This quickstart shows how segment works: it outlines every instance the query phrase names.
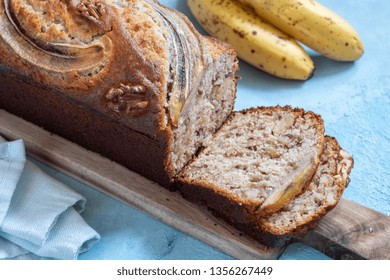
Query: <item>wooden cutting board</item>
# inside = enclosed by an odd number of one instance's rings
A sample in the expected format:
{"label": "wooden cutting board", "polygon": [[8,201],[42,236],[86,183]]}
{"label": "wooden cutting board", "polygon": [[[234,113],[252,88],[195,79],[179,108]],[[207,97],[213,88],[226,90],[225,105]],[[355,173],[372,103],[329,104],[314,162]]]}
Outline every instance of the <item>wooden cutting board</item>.
{"label": "wooden cutting board", "polygon": [[[4,111],[0,109],[0,134],[9,140],[16,139],[23,139],[30,156],[101,191],[121,201],[133,206],[170,225],[238,259],[277,259],[282,253],[286,246],[279,248],[270,248],[262,245],[243,235],[238,231],[210,214],[207,210],[202,209],[183,199],[179,194],[168,191],[155,183],[97,154],[87,150]],[[390,259],[390,217],[355,203],[342,199],[336,208],[326,215],[319,223],[315,230],[307,234],[302,241],[336,259]]]}

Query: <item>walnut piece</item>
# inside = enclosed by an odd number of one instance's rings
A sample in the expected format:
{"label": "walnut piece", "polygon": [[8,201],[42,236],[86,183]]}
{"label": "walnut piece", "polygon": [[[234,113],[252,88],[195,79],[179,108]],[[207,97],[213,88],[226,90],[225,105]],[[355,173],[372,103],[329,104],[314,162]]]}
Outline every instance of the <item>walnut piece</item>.
{"label": "walnut piece", "polygon": [[120,87],[110,89],[105,96],[106,101],[108,101],[107,104],[110,109],[117,113],[124,112],[133,117],[139,116],[147,112],[149,105],[149,101],[147,100],[145,87],[141,85],[132,85],[120,84]]}
{"label": "walnut piece", "polygon": [[98,0],[83,0],[79,3],[78,3],[76,7],[81,14],[85,17],[93,21],[100,21],[100,19],[105,13],[105,6]]}

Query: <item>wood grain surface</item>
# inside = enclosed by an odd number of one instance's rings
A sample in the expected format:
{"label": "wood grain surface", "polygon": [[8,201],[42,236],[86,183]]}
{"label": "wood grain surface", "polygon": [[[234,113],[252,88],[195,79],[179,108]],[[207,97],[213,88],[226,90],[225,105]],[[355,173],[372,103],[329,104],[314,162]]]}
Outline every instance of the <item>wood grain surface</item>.
{"label": "wood grain surface", "polygon": [[[179,194],[168,191],[155,183],[101,156],[85,149],[8,113],[0,109],[0,134],[9,140],[23,138],[29,155],[36,159],[97,189],[115,198],[135,207],[168,224],[238,259],[277,259],[285,248],[270,248],[262,245],[244,236],[238,231],[212,215],[207,210],[202,209],[183,199]],[[308,233],[302,241],[312,247],[336,259],[390,259],[390,217],[356,203],[342,199],[335,208],[322,219],[315,230]]]}
{"label": "wood grain surface", "polygon": [[390,217],[351,201],[343,200],[319,222],[316,229],[305,236],[303,242],[310,246],[315,248],[336,259],[390,259]]}

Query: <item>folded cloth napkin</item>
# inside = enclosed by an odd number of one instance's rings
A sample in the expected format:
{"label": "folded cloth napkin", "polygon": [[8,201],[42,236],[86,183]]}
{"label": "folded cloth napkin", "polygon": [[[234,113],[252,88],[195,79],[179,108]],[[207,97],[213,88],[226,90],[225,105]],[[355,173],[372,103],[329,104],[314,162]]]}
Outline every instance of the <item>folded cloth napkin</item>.
{"label": "folded cloth napkin", "polygon": [[30,253],[30,252],[5,239],[1,237],[0,238],[0,260],[3,259],[13,259],[18,258],[22,256],[24,256]]}
{"label": "folded cloth napkin", "polygon": [[18,182],[23,170],[26,158],[25,157],[25,152],[24,148],[23,141],[19,140],[11,143],[2,143],[4,140],[0,137],[0,225],[4,218],[10,205],[11,199],[16,187],[16,183]]}
{"label": "folded cloth napkin", "polygon": [[39,258],[68,259],[76,259],[80,253],[90,249],[93,244],[101,238],[84,220],[79,214],[85,209],[85,198],[60,182],[51,177],[42,171],[34,164],[26,159],[24,147],[22,140],[7,142],[0,137],[0,259]]}

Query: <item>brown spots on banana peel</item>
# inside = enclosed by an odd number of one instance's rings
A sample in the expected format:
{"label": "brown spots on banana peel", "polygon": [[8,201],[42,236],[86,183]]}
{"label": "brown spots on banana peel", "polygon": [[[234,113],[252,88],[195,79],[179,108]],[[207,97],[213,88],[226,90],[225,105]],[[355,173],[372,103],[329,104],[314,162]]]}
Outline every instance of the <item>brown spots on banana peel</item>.
{"label": "brown spots on banana peel", "polygon": [[363,55],[364,51],[364,47],[357,33],[352,26],[341,17],[319,3],[313,0],[280,0],[276,1],[260,0],[238,0],[243,3],[250,4],[259,16],[263,17],[284,32],[321,54],[333,60],[340,61],[355,61]]}
{"label": "brown spots on banana peel", "polygon": [[[314,70],[314,64],[310,57],[298,43],[289,36],[278,29],[265,20],[255,14],[254,10],[242,4],[237,0],[190,0],[188,3],[190,9],[197,20],[209,34],[229,43],[235,47],[239,57],[255,67],[270,74],[281,78],[299,80],[305,80],[311,77]],[[288,58],[283,62],[281,62],[281,57]]]}
{"label": "brown spots on banana peel", "polygon": [[245,33],[236,29],[233,29],[234,33],[236,33],[239,37],[244,38],[245,37]]}

